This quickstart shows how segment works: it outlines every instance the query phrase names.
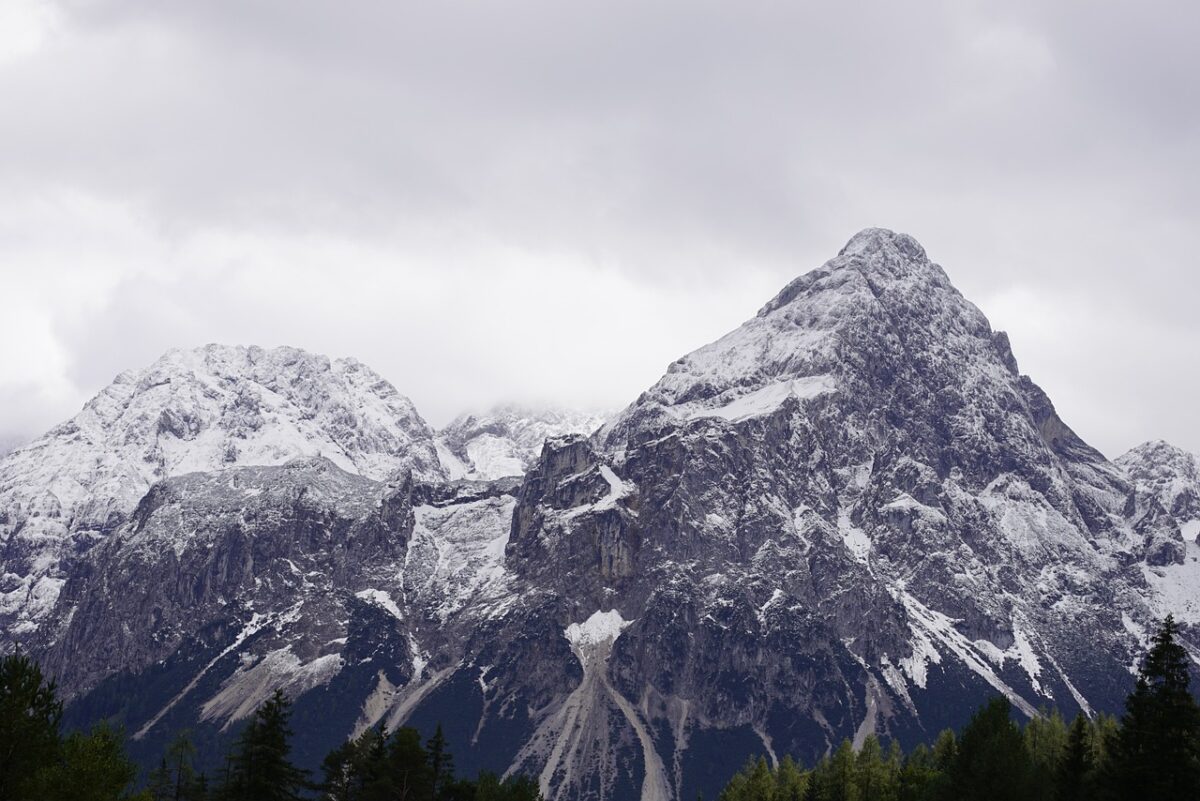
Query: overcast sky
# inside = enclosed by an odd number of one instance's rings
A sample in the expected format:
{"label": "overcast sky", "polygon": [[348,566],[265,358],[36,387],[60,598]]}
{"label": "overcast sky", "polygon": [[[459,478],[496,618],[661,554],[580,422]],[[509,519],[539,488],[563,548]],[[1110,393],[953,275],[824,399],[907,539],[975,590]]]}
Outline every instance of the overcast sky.
{"label": "overcast sky", "polygon": [[1200,4],[1193,2],[753,2],[411,2],[0,0],[0,440],[33,436],[72,414],[120,370],[145,365],[169,348],[207,343],[290,344],[335,356],[355,355],[391,380],[434,423],[508,399],[620,408],[656,379],[670,361],[736,326],[795,276],[823,263],[861,227],[881,226],[909,232],[1010,338],[1021,367],[1046,389],[1069,424],[1112,457],[1146,438],[1163,438],[1200,452],[1200,315]]}

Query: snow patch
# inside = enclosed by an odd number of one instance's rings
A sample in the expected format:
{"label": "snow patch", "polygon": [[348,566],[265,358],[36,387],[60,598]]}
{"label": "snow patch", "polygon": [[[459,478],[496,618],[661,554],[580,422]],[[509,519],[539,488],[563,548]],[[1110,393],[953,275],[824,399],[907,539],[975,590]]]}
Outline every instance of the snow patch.
{"label": "snow patch", "polygon": [[914,624],[925,632],[927,645],[933,646],[931,640],[935,639],[955,654],[962,663],[982,678],[995,689],[1004,695],[1019,709],[1031,718],[1037,714],[1035,708],[995,674],[970,641],[955,628],[954,620],[943,614],[927,608],[906,591],[900,590],[899,596]]}
{"label": "snow patch", "polygon": [[278,689],[283,689],[293,698],[329,681],[341,671],[343,664],[342,655],[335,653],[322,656],[303,664],[288,645],[268,653],[252,667],[242,666],[223,683],[220,691],[202,706],[200,716],[201,721],[224,720],[223,731],[235,722],[249,716]]}
{"label": "snow patch", "polygon": [[838,519],[838,528],[846,547],[857,561],[865,565],[869,563],[869,557],[872,546],[871,540],[865,532],[851,523],[849,510],[844,509],[839,512]]}
{"label": "snow patch", "polygon": [[601,464],[599,468],[601,474],[609,485],[609,493],[603,498],[595,503],[592,508],[597,511],[614,507],[618,501],[631,493],[633,489],[633,485],[620,479],[609,466]]}
{"label": "snow patch", "polygon": [[469,467],[453,453],[441,437],[435,440],[435,450],[442,468],[446,471],[448,478],[453,481],[465,478],[470,471]]}
{"label": "snow patch", "polygon": [[1196,625],[1200,623],[1200,593],[1196,592],[1200,585],[1200,543],[1192,541],[1186,542],[1183,564],[1172,564],[1160,567],[1142,566],[1143,573],[1152,591],[1149,601],[1153,614],[1158,618],[1163,618],[1168,614],[1173,614],[1178,622]]}
{"label": "snow patch", "polygon": [[483,480],[492,480],[509,476],[522,476],[525,471],[525,465],[516,452],[512,441],[489,434],[482,434],[469,442],[466,447],[468,457],[473,468],[471,477]]}
{"label": "snow patch", "polygon": [[510,495],[443,507],[419,506],[414,509],[415,527],[405,557],[401,579],[406,607],[422,603],[430,605],[442,621],[471,604],[493,618],[502,613],[515,599],[512,589],[512,575],[507,569],[505,551],[509,537],[515,500]]}
{"label": "snow patch", "polygon": [[760,626],[765,629],[767,625],[766,613],[772,607],[777,604],[787,596],[782,589],[776,588],[770,597],[757,611],[757,616]]}
{"label": "snow patch", "polygon": [[397,619],[402,621],[403,617],[402,612],[392,599],[390,594],[385,591],[374,589],[365,589],[355,594],[355,597],[381,608],[387,611]]}
{"label": "snow patch", "polygon": [[596,611],[585,621],[581,623],[571,623],[564,631],[564,635],[574,648],[581,650],[598,644],[614,642],[625,628],[630,625],[632,621],[625,621],[617,610],[613,609],[607,612]]}
{"label": "snow patch", "polygon": [[787,400],[792,397],[802,400],[812,399],[820,395],[836,391],[836,382],[831,375],[818,375],[777,382],[731,399],[716,407],[708,406],[712,401],[692,402],[671,409],[675,415],[688,419],[715,417],[731,421],[737,421],[769,414],[775,411]]}

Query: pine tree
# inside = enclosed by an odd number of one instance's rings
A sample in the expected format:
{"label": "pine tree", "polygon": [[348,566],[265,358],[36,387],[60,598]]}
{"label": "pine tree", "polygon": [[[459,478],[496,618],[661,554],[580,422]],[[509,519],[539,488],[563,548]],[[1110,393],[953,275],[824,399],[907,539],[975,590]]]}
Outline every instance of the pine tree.
{"label": "pine tree", "polygon": [[821,801],[861,801],[857,780],[857,759],[850,740],[844,740],[830,760],[826,781],[822,783]]}
{"label": "pine tree", "polygon": [[353,757],[355,749],[353,741],[347,741],[328,753],[322,763],[323,780],[321,784],[322,797],[323,801],[356,801],[356,793]]}
{"label": "pine tree", "polygon": [[906,759],[900,772],[898,794],[900,801],[925,801],[936,797],[936,789],[943,776],[936,766],[933,754],[925,744],[919,744]]}
{"label": "pine tree", "polygon": [[137,768],[125,755],[123,733],[105,724],[99,724],[88,733],[74,732],[63,741],[59,759],[39,770],[32,783],[34,788],[27,798],[42,801],[121,801],[148,798],[148,794],[134,796],[130,789],[137,777]]}
{"label": "pine tree", "polygon": [[441,801],[445,788],[454,782],[453,758],[446,746],[446,742],[440,722],[436,728],[434,735],[428,740],[426,747],[428,754],[432,787],[432,794],[435,801]]}
{"label": "pine tree", "polygon": [[775,792],[775,777],[765,758],[760,756],[757,760],[754,760],[750,768],[745,787],[744,801],[773,801]]}
{"label": "pine tree", "polygon": [[821,758],[808,774],[808,785],[805,792],[804,801],[819,801],[826,796],[826,787],[829,781],[830,765],[828,755]]}
{"label": "pine tree", "polygon": [[1055,801],[1084,801],[1095,796],[1092,779],[1094,767],[1093,749],[1090,740],[1092,735],[1090,723],[1081,711],[1075,718],[1069,730],[1066,744],[1056,771],[1055,780]]}
{"label": "pine tree", "polygon": [[1200,708],[1189,690],[1190,679],[1187,652],[1176,642],[1178,627],[1172,616],[1168,616],[1152,639],[1151,647],[1141,665],[1135,689],[1126,701],[1126,709],[1111,757],[1110,777],[1118,798],[1145,801],[1192,801],[1200,797]]}
{"label": "pine tree", "polygon": [[876,736],[872,734],[866,737],[858,754],[856,768],[856,783],[860,797],[874,801],[895,801],[897,788],[893,783],[890,771],[883,757],[882,748]]}
{"label": "pine tree", "polygon": [[419,731],[406,727],[398,730],[391,736],[387,745],[386,768],[388,780],[394,787],[395,797],[409,801],[430,801],[433,797],[433,777],[427,753],[421,745]]}
{"label": "pine tree", "polygon": [[959,801],[1025,801],[1032,796],[1031,775],[1031,761],[1026,750],[1021,730],[1011,719],[1011,706],[1007,699],[1001,697],[993,700],[977,712],[963,731],[950,771],[950,787],[953,797]]}
{"label": "pine tree", "polygon": [[1120,732],[1120,725],[1118,720],[1112,715],[1100,713],[1090,722],[1089,731],[1089,741],[1091,748],[1091,756],[1093,767],[1093,781],[1097,781],[1101,777],[1108,776],[1111,772],[1112,754],[1116,747]]}
{"label": "pine tree", "polygon": [[160,764],[148,775],[147,789],[153,801],[170,801],[172,794],[172,779],[170,770],[165,756],[160,759]]}
{"label": "pine tree", "polygon": [[948,774],[957,757],[958,749],[958,740],[953,730],[946,729],[940,732],[934,743],[932,754],[933,765],[936,770]]}
{"label": "pine tree", "polygon": [[294,766],[289,760],[291,731],[289,723],[291,702],[278,690],[260,706],[239,737],[231,757],[227,779],[219,794],[220,801],[297,801],[308,784],[305,773]]}
{"label": "pine tree", "polygon": [[168,747],[163,763],[168,773],[168,784],[164,798],[168,801],[200,801],[203,797],[200,785],[200,776],[195,770],[193,764],[195,749],[188,730],[183,730],[175,738]]}
{"label": "pine tree", "polygon": [[62,704],[57,698],[55,682],[45,680],[39,666],[23,654],[17,653],[0,659],[0,801],[17,801],[25,796],[24,786],[34,778],[38,770],[53,763],[58,757],[61,745],[59,731],[62,715]]}
{"label": "pine tree", "polygon": [[904,762],[904,754],[902,749],[898,740],[892,739],[889,746],[886,767],[888,779],[893,789],[892,793],[892,797],[899,799],[900,777]]}
{"label": "pine tree", "polygon": [[388,735],[386,727],[382,725],[365,731],[355,739],[345,742],[327,755],[322,765],[324,780],[320,785],[325,801],[373,801],[390,799],[394,794],[387,767],[387,747]]}
{"label": "pine tree", "polygon": [[1060,713],[1043,709],[1040,714],[1032,719],[1026,724],[1023,734],[1027,753],[1031,762],[1030,793],[1030,801],[1054,801],[1056,786],[1055,778],[1067,738],[1067,729]]}
{"label": "pine tree", "polygon": [[784,755],[776,771],[775,801],[804,801],[808,783],[808,777],[800,765],[789,756]]}

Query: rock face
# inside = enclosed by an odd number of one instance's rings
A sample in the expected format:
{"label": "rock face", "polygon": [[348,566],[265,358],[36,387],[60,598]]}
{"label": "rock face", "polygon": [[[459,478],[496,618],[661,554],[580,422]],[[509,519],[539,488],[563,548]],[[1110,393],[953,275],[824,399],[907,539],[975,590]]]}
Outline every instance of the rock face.
{"label": "rock face", "polygon": [[6,639],[18,639],[35,630],[55,602],[64,580],[87,551],[122,524],[153,482],[170,476],[248,465],[275,465],[303,456],[324,456],[349,471],[380,479],[404,467],[430,478],[443,476],[434,448],[433,433],[409,401],[367,367],[351,359],[333,361],[292,348],[262,349],[210,345],[196,350],[170,352],[145,370],[122,373],[72,419],[0,460],[0,535],[4,573],[0,587],[0,619]]}
{"label": "rock face", "polygon": [[1132,516],[1144,527],[1154,531],[1143,568],[1146,580],[1154,590],[1151,599],[1155,613],[1161,617],[1170,612],[1194,626],[1200,625],[1200,544],[1196,541],[1200,528],[1200,457],[1161,441],[1142,444],[1116,460],[1136,484],[1137,490]]}
{"label": "rock face", "polygon": [[536,460],[545,441],[550,438],[572,434],[590,435],[603,424],[607,415],[579,412],[558,408],[538,409],[513,405],[502,405],[483,415],[461,415],[437,433],[438,455],[451,479],[491,480],[511,476],[523,475]]}
{"label": "rock face", "polygon": [[1200,457],[1161,441],[1143,443],[1115,460],[1138,485],[1139,494],[1145,508],[1156,502],[1161,509],[1183,525],[1187,532],[1185,536],[1190,540],[1196,540],[1196,530],[1200,525]]}
{"label": "rock face", "polygon": [[[855,236],[835,259],[794,281],[740,329],[672,364],[659,382],[589,437],[572,430],[524,448],[519,477],[476,481],[442,476],[424,427],[390,453],[387,471],[319,450],[269,466],[206,465],[141,489],[102,537],[62,569],[65,586],[25,638],[70,694],[73,721],[115,718],[137,735],[141,758],[152,761],[171,731],[191,726],[212,762],[238,723],[277,685],[296,698],[299,756],[312,766],[343,737],[376,723],[443,726],[461,768],[529,772],[555,799],[681,799],[714,794],[748,755],[815,757],[845,737],[927,738],[997,692],[1026,714],[1051,703],[1066,712],[1119,709],[1150,623],[1169,610],[1185,621],[1186,646],[1200,663],[1200,555],[1195,548],[1196,459],[1162,445],[1144,446],[1113,464],[1071,432],[1042,391],[1020,372],[1007,342],[909,236],[871,228]],[[475,420],[442,431],[440,444],[479,476],[509,471],[471,456],[469,444],[487,435],[517,445],[514,429]],[[175,440],[192,430],[184,405],[166,424]]]}

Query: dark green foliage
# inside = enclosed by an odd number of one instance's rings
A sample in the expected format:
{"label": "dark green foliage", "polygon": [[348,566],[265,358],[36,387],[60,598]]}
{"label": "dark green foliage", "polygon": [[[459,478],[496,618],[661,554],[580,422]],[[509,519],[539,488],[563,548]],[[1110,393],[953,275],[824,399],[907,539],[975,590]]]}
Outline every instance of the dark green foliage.
{"label": "dark green foliage", "polygon": [[964,730],[959,741],[958,750],[949,773],[952,795],[962,801],[1026,801],[1032,794],[1032,763],[1025,746],[1021,730],[1011,718],[1011,706],[1007,698],[1000,697],[994,699],[977,712]]}
{"label": "dark green foliage", "polygon": [[1055,775],[1055,801],[1085,801],[1096,796],[1094,775],[1096,763],[1095,754],[1091,740],[1094,735],[1093,730],[1086,717],[1081,712],[1073,722],[1069,730],[1067,740]]}
{"label": "dark green foliage", "polygon": [[441,725],[439,723],[434,734],[427,743],[428,757],[433,798],[437,801],[441,801],[447,790],[454,781],[453,759],[447,748]]}
{"label": "dark green foliage", "polygon": [[901,801],[923,801],[940,797],[945,783],[944,775],[935,762],[934,755],[926,745],[920,743],[904,762],[899,777],[897,797]]}
{"label": "dark green foliage", "polygon": [[0,801],[123,801],[127,799],[147,799],[146,795],[132,796],[129,789],[136,779],[136,768],[125,756],[123,734],[102,723],[89,733],[76,732],[63,739],[60,730],[62,708],[53,682],[45,680],[39,667],[27,657],[18,653],[0,659]]}
{"label": "dark green foliage", "polygon": [[44,681],[40,668],[26,656],[18,653],[4,658],[0,663],[0,801],[14,801],[28,797],[29,783],[36,772],[57,759],[61,746],[59,730],[62,714],[62,703],[57,700],[54,681]]}
{"label": "dark green foliage", "polygon": [[1169,615],[1153,637],[1150,650],[1143,661],[1134,692],[1129,696],[1119,732],[1113,743],[1109,771],[1110,787],[1119,799],[1136,799],[1140,801],[1192,801],[1200,797],[1200,708],[1189,690],[1190,680],[1187,651],[1176,641],[1178,626]]}
{"label": "dark green foliage", "polygon": [[229,760],[226,779],[217,792],[218,801],[297,801],[308,785],[306,774],[295,767],[289,760],[291,731],[289,722],[290,714],[290,701],[278,689],[255,713],[240,735]]}
{"label": "dark green foliage", "polygon": [[808,777],[799,765],[789,756],[785,756],[780,762],[776,774],[776,783],[774,797],[775,801],[804,801],[808,784]]}
{"label": "dark green foliage", "polygon": [[899,769],[884,758],[882,747],[875,735],[868,735],[858,753],[855,780],[860,798],[875,801],[897,801],[899,786]]}
{"label": "dark green foliage", "polygon": [[207,782],[204,776],[196,772],[193,765],[195,748],[191,741],[189,732],[185,730],[179,734],[169,746],[158,768],[152,772],[149,781],[149,793],[153,801],[207,801]]}
{"label": "dark green foliage", "polygon": [[130,795],[129,790],[137,778],[137,768],[125,755],[123,733],[101,723],[88,734],[76,732],[64,739],[58,759],[40,770],[33,781],[34,789],[30,797],[46,801],[116,801],[120,799],[147,799],[146,794]]}
{"label": "dark green foliage", "polygon": [[1043,709],[1040,716],[1034,718],[1027,723],[1024,730],[1024,738],[1026,749],[1030,762],[1030,801],[1056,801],[1056,775],[1068,737],[1067,728],[1060,714],[1056,711],[1048,711]]}
{"label": "dark green foliage", "polygon": [[368,731],[330,752],[323,764],[324,780],[320,786],[320,798],[326,801],[506,801],[540,801],[539,785],[526,777],[516,777],[502,781],[492,773],[483,772],[476,780],[456,779],[453,772],[453,759],[440,728],[423,748],[418,730],[403,727],[392,734],[381,726]]}

